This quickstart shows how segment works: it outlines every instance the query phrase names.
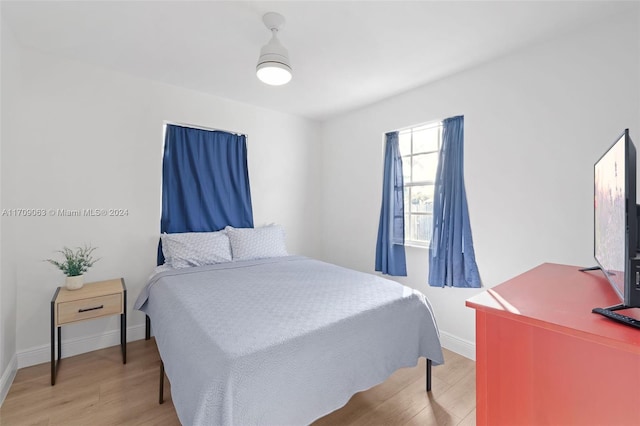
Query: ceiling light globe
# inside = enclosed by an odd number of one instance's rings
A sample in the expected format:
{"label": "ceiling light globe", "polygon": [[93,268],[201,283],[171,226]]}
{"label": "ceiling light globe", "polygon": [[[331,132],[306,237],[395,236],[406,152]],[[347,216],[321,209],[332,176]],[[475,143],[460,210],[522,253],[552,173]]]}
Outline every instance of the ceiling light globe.
{"label": "ceiling light globe", "polygon": [[256,74],[259,80],[266,84],[276,86],[287,84],[292,78],[291,68],[284,64],[277,62],[261,62],[256,69]]}

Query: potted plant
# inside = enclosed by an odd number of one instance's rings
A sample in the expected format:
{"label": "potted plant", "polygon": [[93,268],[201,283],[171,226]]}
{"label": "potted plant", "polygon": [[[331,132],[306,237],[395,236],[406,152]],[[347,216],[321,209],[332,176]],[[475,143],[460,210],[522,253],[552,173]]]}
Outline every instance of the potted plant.
{"label": "potted plant", "polygon": [[81,288],[84,285],[83,274],[100,259],[93,259],[92,254],[95,249],[86,245],[82,247],[77,247],[75,251],[65,247],[57,252],[62,254],[64,258],[63,262],[52,259],[47,259],[45,260],[58,268],[67,276],[65,283],[66,288],[70,290],[76,290]]}

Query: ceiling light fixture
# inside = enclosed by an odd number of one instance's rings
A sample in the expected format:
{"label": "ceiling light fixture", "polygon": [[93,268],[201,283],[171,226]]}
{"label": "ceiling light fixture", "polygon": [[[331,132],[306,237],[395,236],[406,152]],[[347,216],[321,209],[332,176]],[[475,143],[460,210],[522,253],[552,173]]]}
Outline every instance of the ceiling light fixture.
{"label": "ceiling light fixture", "polygon": [[263,21],[265,25],[272,33],[272,38],[266,45],[262,47],[256,70],[257,77],[266,84],[277,86],[286,84],[292,79],[292,70],[289,61],[288,53],[287,49],[283,47],[277,37],[277,33],[285,25],[285,18],[280,14],[273,12],[268,12],[263,17]]}

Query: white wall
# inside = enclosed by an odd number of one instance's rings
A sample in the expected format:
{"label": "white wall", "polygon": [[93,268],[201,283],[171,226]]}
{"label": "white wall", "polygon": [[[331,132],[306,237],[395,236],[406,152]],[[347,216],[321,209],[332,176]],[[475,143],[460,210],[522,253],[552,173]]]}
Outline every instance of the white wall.
{"label": "white wall", "polygon": [[[16,358],[16,295],[17,291],[14,270],[9,263],[12,256],[10,231],[5,225],[5,218],[0,216],[0,404],[1,404],[12,381],[17,367]],[[1,76],[0,91],[2,95],[0,102],[0,212],[5,206],[7,158],[5,154],[8,143],[16,134],[14,123],[15,112],[12,107],[19,95],[18,89],[20,83],[19,52],[11,33],[3,23],[0,34],[2,55],[1,60]]]}
{"label": "white wall", "polygon": [[[384,132],[459,114],[465,115],[465,178],[477,261],[485,288],[494,286],[545,261],[588,266],[593,264],[592,201],[593,163],[627,126],[640,145],[640,49],[639,14],[616,17],[445,79],[326,122],[323,126],[323,185],[322,201],[323,259],[363,271],[373,271],[381,195]],[[474,356],[474,312],[465,306],[465,300],[482,291],[473,289],[431,288],[426,284],[428,268],[428,250],[408,247],[407,252],[408,277],[397,280],[424,292],[433,304],[445,345],[470,357]]]}
{"label": "white wall", "polygon": [[[255,224],[275,222],[285,225],[289,252],[317,256],[317,194],[319,186],[317,165],[319,124],[302,118],[246,105],[170,86],[139,79],[89,65],[22,49],[22,84],[19,100],[12,106],[18,109],[15,138],[3,140],[3,207],[8,208],[34,208],[51,209],[116,208],[129,209],[127,217],[67,217],[9,218],[4,223],[4,231],[10,228],[15,237],[11,247],[17,282],[17,352],[20,366],[47,361],[49,346],[49,303],[55,288],[63,283],[63,274],[42,260],[55,255],[54,250],[90,243],[98,248],[95,254],[102,259],[85,275],[88,281],[124,276],[128,289],[130,340],[142,337],[144,315],[130,308],[155,264],[160,221],[162,134],[164,120],[243,132],[248,135],[249,168]],[[118,318],[111,318],[63,327],[63,355],[118,343]]]}

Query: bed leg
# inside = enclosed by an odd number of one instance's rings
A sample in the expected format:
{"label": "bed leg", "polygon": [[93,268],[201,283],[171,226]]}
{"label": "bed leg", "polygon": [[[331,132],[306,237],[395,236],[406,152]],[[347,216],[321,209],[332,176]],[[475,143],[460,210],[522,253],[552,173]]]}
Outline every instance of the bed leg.
{"label": "bed leg", "polygon": [[150,329],[151,325],[149,316],[147,314],[145,324],[145,340],[150,340]]}
{"label": "bed leg", "polygon": [[426,391],[429,392],[431,391],[432,383],[431,376],[432,362],[431,360],[427,358],[426,361]]}
{"label": "bed leg", "polygon": [[163,404],[164,400],[163,394],[164,388],[164,376],[165,374],[163,361],[161,359],[160,371],[159,392],[159,404]]}

